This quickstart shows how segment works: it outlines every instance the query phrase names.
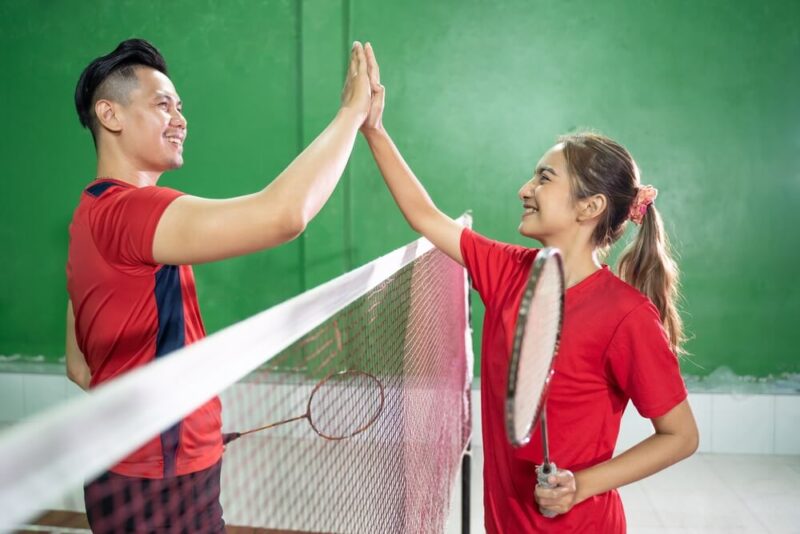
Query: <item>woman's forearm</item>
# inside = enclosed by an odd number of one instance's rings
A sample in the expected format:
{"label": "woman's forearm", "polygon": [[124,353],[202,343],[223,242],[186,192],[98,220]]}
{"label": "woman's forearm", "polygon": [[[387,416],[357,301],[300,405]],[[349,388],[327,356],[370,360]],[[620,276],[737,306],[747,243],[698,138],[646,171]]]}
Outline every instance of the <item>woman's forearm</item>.
{"label": "woman's forearm", "polygon": [[412,228],[419,232],[423,232],[424,220],[439,211],[423,186],[405,161],[389,135],[382,127],[364,134],[377,164],[391,193],[407,221]]}
{"label": "woman's forearm", "polygon": [[577,490],[575,504],[593,496],[624,486],[647,477],[670,466],[691,455],[697,449],[697,438],[690,433],[684,434],[660,434],[656,433],[617,457],[583,470],[575,474]]}

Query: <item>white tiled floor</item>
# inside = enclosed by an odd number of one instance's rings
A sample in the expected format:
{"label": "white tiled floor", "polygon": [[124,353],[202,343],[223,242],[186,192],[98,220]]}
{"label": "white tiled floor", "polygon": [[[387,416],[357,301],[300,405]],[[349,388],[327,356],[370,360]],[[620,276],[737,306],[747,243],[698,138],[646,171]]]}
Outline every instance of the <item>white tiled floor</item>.
{"label": "white tiled floor", "polygon": [[[698,453],[686,460],[649,478],[621,489],[628,525],[628,532],[632,534],[737,534],[742,533],[765,534],[800,534],[800,456],[717,454]],[[473,454],[473,487],[471,503],[471,533],[484,532],[481,501],[482,497],[482,450],[478,447]],[[456,534],[461,532],[458,512],[461,500],[456,496],[446,534]]]}

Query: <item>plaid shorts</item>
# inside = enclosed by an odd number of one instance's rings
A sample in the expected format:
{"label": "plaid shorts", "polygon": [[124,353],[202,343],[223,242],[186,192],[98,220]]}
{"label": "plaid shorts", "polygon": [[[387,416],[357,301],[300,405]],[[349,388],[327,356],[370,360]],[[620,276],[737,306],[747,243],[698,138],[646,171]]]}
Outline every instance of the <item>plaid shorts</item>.
{"label": "plaid shorts", "polygon": [[222,518],[222,508],[220,502],[220,480],[222,459],[214,465],[204,470],[185,475],[161,479],[150,479],[129,477],[109,472],[105,473],[83,488],[87,515],[92,530],[95,534],[124,532],[214,534],[225,532],[225,524]]}

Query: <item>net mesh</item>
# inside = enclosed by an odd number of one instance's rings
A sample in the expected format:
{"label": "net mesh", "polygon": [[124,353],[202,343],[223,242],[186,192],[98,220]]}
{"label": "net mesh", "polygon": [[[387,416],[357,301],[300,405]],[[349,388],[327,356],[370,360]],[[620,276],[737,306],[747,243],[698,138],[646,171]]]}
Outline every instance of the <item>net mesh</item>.
{"label": "net mesh", "polygon": [[[304,420],[245,436],[229,445],[224,457],[223,488],[242,486],[231,479],[246,471],[251,478],[245,487],[226,497],[223,504],[230,523],[318,532],[441,532],[449,505],[449,492],[465,443],[467,427],[465,393],[463,285],[459,267],[438,252],[432,252],[405,268],[316,329],[223,395],[226,428],[234,430],[256,427],[269,420],[289,418],[305,412],[313,388],[329,373],[347,370],[362,371],[376,377],[384,385],[385,405],[375,423],[359,434],[341,441],[322,440]],[[363,422],[365,405],[375,398],[372,384],[357,385],[341,382],[329,396],[328,407],[311,408],[329,421],[326,409],[335,409],[342,426]]]}
{"label": "net mesh", "polygon": [[[246,435],[226,445],[219,474],[209,470],[186,477],[149,481],[144,485],[106,473],[86,493],[87,506],[99,505],[106,517],[92,524],[96,531],[121,531],[126,527],[179,532],[214,532],[220,527],[215,522],[217,488],[229,533],[234,525],[274,532],[443,532],[455,479],[471,430],[469,385],[471,380],[464,269],[441,253],[433,249],[415,259],[330,316],[277,354],[265,345],[263,362],[220,393],[223,409],[223,432],[242,432],[294,417],[298,420]],[[323,434],[360,430],[356,435],[337,440],[325,439],[313,426]],[[301,329],[306,309],[296,308],[291,319]],[[236,358],[236,338],[231,338],[226,358]],[[376,383],[382,404],[376,413]]]}

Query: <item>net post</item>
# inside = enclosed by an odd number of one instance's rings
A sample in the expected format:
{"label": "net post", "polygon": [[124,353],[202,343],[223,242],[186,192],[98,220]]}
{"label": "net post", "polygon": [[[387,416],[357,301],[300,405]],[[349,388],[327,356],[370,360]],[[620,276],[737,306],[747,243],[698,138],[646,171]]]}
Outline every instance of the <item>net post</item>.
{"label": "net post", "polygon": [[[462,460],[461,487],[461,534],[471,534],[470,518],[471,498],[471,478],[472,440],[470,436],[468,440]],[[465,279],[466,325],[466,343],[465,347],[469,361],[469,377],[472,378],[473,353],[471,345],[472,339],[472,301],[470,289],[471,283],[467,273]],[[466,228],[472,228],[472,210],[467,210],[461,217]],[[470,434],[472,431],[472,413],[468,413],[468,419],[470,426]],[[472,411],[471,393],[469,398],[468,411]],[[468,380],[468,388],[472,387],[471,380]]]}
{"label": "net post", "polygon": [[470,534],[471,529],[470,524],[471,479],[471,438],[467,445],[465,453],[462,459],[462,473],[461,480],[462,484],[461,493],[461,530],[462,534]]}

